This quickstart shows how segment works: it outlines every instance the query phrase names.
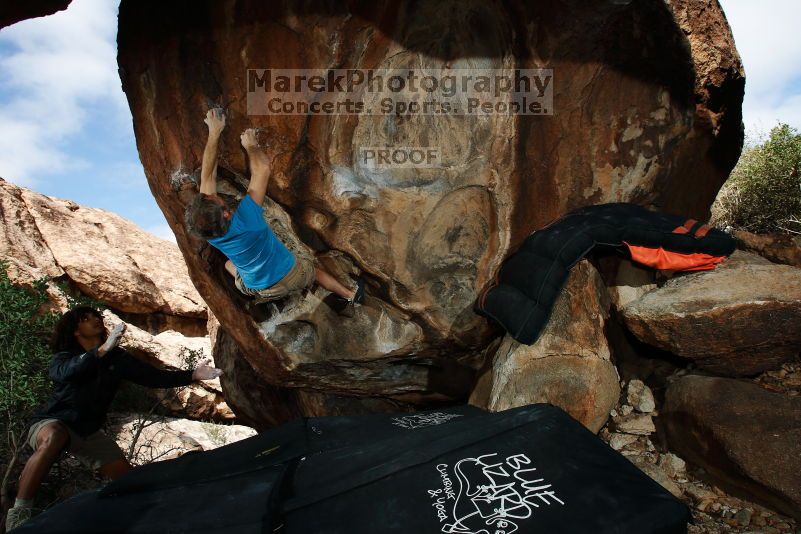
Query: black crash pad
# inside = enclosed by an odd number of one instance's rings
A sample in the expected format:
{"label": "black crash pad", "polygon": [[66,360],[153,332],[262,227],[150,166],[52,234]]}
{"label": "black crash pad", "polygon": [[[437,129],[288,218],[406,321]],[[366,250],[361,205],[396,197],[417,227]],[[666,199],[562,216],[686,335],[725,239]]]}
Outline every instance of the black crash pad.
{"label": "black crash pad", "polygon": [[21,534],[81,532],[216,533],[388,533],[502,534],[521,533],[620,534],[685,533],[690,516],[688,508],[561,409],[547,404],[538,404],[491,414],[468,406],[413,414],[314,418],[299,420],[213,451],[190,453],[180,458],[138,468],[99,491],[85,492],[44,512],[13,532]]}

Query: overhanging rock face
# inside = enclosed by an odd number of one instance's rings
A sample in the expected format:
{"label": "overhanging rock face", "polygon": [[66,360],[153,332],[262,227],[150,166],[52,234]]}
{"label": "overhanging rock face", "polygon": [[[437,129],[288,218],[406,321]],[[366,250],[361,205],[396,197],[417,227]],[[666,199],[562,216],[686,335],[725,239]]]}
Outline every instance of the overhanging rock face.
{"label": "overhanging rock face", "polygon": [[[614,201],[629,201],[702,218],[739,155],[742,142],[743,69],[728,26],[717,1],[509,1],[335,2],[179,1],[167,3],[122,0],[119,18],[119,63],[122,82],[132,111],[139,152],[154,196],[175,233],[195,286],[255,372],[267,383],[366,397],[388,397],[414,403],[467,396],[471,382],[467,377],[481,362],[481,351],[500,334],[471,311],[475,299],[508,254],[526,235],[561,213],[581,205]],[[229,121],[221,142],[220,190],[243,194],[248,170],[238,134],[247,127],[265,127],[279,153],[268,193],[275,202],[266,206],[278,224],[288,224],[329,270],[341,276],[360,273],[368,279],[368,301],[351,320],[336,316],[321,299],[327,294],[320,287],[278,310],[247,310],[223,268],[224,258],[207,244],[187,234],[182,215],[192,191],[179,191],[182,178],[198,172],[206,134],[203,116],[210,102],[226,106]],[[553,68],[553,116],[319,115],[247,115],[247,69],[310,68],[406,68],[496,70],[507,74],[518,68]],[[433,168],[393,168],[378,174],[359,164],[359,147],[390,146],[439,147],[443,165]]]}
{"label": "overhanging rock face", "polygon": [[3,2],[0,6],[0,29],[24,20],[32,18],[47,16],[66,9],[72,0],[29,0],[24,2]]}

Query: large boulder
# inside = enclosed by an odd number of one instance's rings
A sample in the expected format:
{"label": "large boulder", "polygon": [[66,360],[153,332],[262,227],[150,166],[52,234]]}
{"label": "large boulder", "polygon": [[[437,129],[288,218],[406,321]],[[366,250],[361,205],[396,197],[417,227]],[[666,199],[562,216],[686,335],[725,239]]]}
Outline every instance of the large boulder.
{"label": "large boulder", "polygon": [[[743,69],[723,13],[715,0],[515,2],[462,1],[311,3],[180,1],[165,3],[122,0],[119,13],[118,60],[122,82],[132,113],[138,148],[151,189],[177,239],[196,287],[261,382],[360,396],[409,399],[466,398],[471,387],[456,388],[439,378],[445,371],[465,375],[481,363],[478,356],[499,334],[472,311],[473,301],[514,247],[533,230],[572,207],[609,201],[630,201],[702,218],[739,155],[742,142]],[[268,193],[277,205],[267,207],[336,273],[366,276],[370,301],[349,321],[330,314],[320,288],[266,316],[247,309],[223,268],[224,259],[214,248],[188,234],[183,216],[200,163],[207,130],[202,120],[209,103],[226,106],[229,121],[221,142],[219,190],[242,196],[247,186],[247,164],[238,136],[246,127],[263,127],[278,155]],[[553,68],[553,114],[545,116],[473,115],[247,115],[247,68],[324,68],[402,69],[419,67],[426,69],[464,69],[473,74],[495,71],[509,75],[517,68]],[[443,163],[435,168],[390,168],[378,173],[358,162],[360,147],[437,146]]]}
{"label": "large boulder", "polygon": [[801,268],[779,265],[751,253],[737,251],[712,271],[679,276],[626,305],[622,310],[627,327],[642,341],[694,361],[701,368],[724,376],[745,376],[776,368],[801,352]]}
{"label": "large boulder", "polygon": [[264,381],[250,365],[237,346],[233,338],[223,330],[212,314],[209,320],[209,332],[215,356],[215,366],[222,369],[224,373],[219,379],[226,402],[235,412],[237,422],[251,426],[260,431],[279,425],[298,417],[352,415],[382,412],[405,412],[414,410],[414,403],[379,397],[370,397],[339,394],[335,391],[323,391],[306,388],[291,388],[273,385]]}
{"label": "large boulder", "polygon": [[597,433],[605,423],[620,394],[619,378],[615,366],[610,360],[610,351],[604,332],[605,321],[608,317],[609,302],[599,274],[585,259],[573,268],[565,288],[555,304],[550,320],[537,342],[530,346],[520,344],[508,335],[504,337],[494,356],[491,367],[480,378],[470,400],[472,404],[495,412],[534,403],[544,402],[559,406],[592,431]]}
{"label": "large boulder", "polygon": [[42,277],[64,281],[78,289],[84,294],[107,305],[129,322],[153,331],[172,329],[196,336],[204,336],[207,308],[188,276],[184,259],[175,244],[156,237],[116,214],[100,209],[85,207],[69,200],[58,199],[37,193],[0,179],[0,257],[9,262],[9,277],[16,282],[28,285],[34,280]]}
{"label": "large boulder", "polygon": [[732,492],[801,520],[801,402],[801,397],[792,397],[768,391],[752,383],[727,378],[690,375],[679,378],[669,386],[660,414],[660,421],[664,426],[669,447],[686,460],[703,468],[714,481]]}

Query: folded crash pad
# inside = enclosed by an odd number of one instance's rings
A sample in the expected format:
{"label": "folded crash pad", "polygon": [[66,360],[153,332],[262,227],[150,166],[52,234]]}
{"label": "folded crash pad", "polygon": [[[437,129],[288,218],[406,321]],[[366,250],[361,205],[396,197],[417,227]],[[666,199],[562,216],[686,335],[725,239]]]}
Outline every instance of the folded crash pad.
{"label": "folded crash pad", "polygon": [[517,250],[506,259],[493,280],[477,299],[475,311],[499,323],[516,341],[532,345],[539,337],[549,318],[554,304],[569,275],[570,268],[591,252],[600,250],[619,253],[635,262],[657,269],[688,271],[711,269],[735,251],[736,243],[733,237],[702,222],[680,216],[650,211],[643,207],[627,203],[612,203],[584,207],[568,213],[528,236]]}
{"label": "folded crash pad", "polygon": [[690,515],[687,507],[563,411],[545,403],[494,413],[463,407],[411,414],[304,419],[209,452],[198,452],[133,470],[101,491],[83,493],[44,512],[18,529],[19,534],[68,532],[237,533],[243,532],[324,533],[418,533],[475,534],[526,533],[617,534],[685,533]]}

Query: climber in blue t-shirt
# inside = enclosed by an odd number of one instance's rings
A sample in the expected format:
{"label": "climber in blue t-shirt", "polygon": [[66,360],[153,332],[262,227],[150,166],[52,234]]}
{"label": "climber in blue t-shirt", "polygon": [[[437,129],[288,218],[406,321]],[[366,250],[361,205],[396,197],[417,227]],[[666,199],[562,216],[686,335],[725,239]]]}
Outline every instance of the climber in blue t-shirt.
{"label": "climber in blue t-shirt", "polygon": [[276,236],[265,220],[262,206],[269,181],[274,155],[259,147],[255,129],[247,129],[240,136],[241,143],[247,152],[251,168],[251,177],[247,193],[235,209],[217,193],[216,175],[219,138],[225,126],[225,116],[221,108],[209,109],[204,122],[209,126],[209,135],[202,159],[200,192],[186,210],[186,223],[190,231],[206,240],[229,258],[224,267],[234,278],[236,287],[244,294],[256,297],[261,301],[277,300],[311,285],[315,280],[323,287],[341,297],[341,304],[336,310],[347,316],[353,316],[354,306],[364,301],[364,281],[359,277],[355,289],[347,288],[330,274],[314,264],[314,257],[302,252],[294,254]]}

